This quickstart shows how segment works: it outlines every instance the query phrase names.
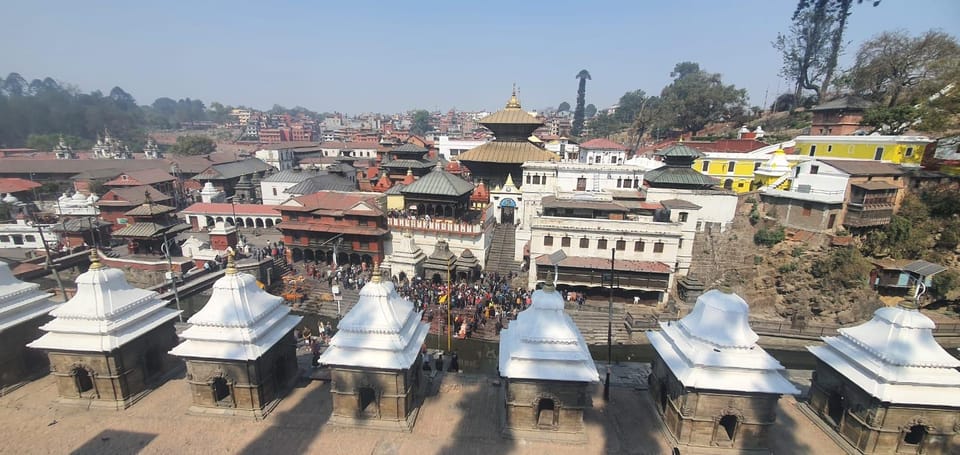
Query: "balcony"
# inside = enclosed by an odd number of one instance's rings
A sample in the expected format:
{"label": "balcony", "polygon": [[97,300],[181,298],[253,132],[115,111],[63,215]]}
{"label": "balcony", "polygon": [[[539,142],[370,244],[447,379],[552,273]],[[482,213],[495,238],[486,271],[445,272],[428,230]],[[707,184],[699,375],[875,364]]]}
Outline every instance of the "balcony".
{"label": "balcony", "polygon": [[471,223],[457,222],[442,220],[430,220],[406,218],[387,218],[389,228],[394,231],[403,231],[408,229],[414,231],[439,232],[437,233],[455,234],[478,235],[482,234],[492,219],[488,218],[487,222],[477,223]]}
{"label": "balcony", "polygon": [[881,226],[889,224],[893,214],[893,210],[892,206],[880,209],[861,209],[851,205],[848,208],[843,224],[849,227],[860,227]]}

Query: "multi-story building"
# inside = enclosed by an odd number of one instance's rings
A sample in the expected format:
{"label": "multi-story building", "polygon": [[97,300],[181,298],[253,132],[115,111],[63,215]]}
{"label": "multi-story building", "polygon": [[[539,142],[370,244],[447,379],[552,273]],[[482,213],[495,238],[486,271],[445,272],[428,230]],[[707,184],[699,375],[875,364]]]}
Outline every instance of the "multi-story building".
{"label": "multi-story building", "polygon": [[296,163],[296,158],[293,148],[278,147],[276,148],[264,148],[255,152],[255,157],[263,161],[277,170],[282,171],[293,168]]}
{"label": "multi-story building", "polygon": [[436,140],[437,154],[447,160],[455,160],[460,155],[472,149],[488,142],[487,140],[482,140],[462,138],[453,138],[445,136],[439,136]]}
{"label": "multi-story building", "polygon": [[381,262],[384,256],[384,243],[389,237],[386,218],[382,210],[379,193],[322,191],[290,199],[279,206],[283,222],[277,226],[282,233],[288,253],[293,261],[312,260],[341,264],[353,264]]}
{"label": "multi-story building", "polygon": [[602,138],[596,138],[580,144],[580,151],[578,156],[581,163],[610,164],[623,164],[626,158],[627,148],[610,140]]}
{"label": "multi-story building", "polygon": [[796,154],[817,158],[879,161],[909,167],[919,167],[923,160],[926,150],[934,141],[924,136],[858,136],[819,135],[815,136],[800,136],[796,138]]}
{"label": "multi-story building", "polygon": [[816,135],[852,135],[862,130],[861,122],[865,111],[874,104],[856,96],[845,96],[840,98],[814,106],[811,110],[813,115],[811,134]]}

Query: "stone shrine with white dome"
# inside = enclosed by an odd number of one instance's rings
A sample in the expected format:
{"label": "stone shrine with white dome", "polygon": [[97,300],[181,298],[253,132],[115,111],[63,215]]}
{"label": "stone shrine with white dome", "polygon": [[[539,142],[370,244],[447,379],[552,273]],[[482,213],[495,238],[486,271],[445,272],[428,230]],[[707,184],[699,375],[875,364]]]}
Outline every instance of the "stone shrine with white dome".
{"label": "stone shrine with white dome", "polygon": [[0,346],[4,347],[0,351],[0,396],[18,387],[28,380],[45,375],[49,370],[49,363],[45,355],[37,351],[26,348],[25,344],[37,338],[42,334],[38,327],[51,319],[47,314],[57,306],[49,298],[50,296],[39,289],[39,285],[21,281],[15,278],[7,264],[0,261]]}
{"label": "stone shrine with white dome", "polygon": [[671,438],[677,445],[707,447],[711,450],[729,449],[733,451],[750,450],[766,451],[770,446],[770,432],[775,420],[779,397],[785,394],[798,394],[799,390],[787,380],[784,367],[757,344],[758,336],[748,325],[749,309],[747,303],[737,295],[711,290],[699,297],[691,313],[678,321],[660,322],[661,331],[646,332],[655,352],[649,382],[649,392]]}
{"label": "stone shrine with white dome", "polygon": [[422,321],[422,312],[415,311],[413,304],[399,295],[392,281],[382,281],[378,262],[374,268],[372,280],[361,289],[358,301],[340,322],[329,346],[319,359],[320,363],[329,366],[331,371],[331,390],[333,405],[331,423],[411,432],[422,400],[422,362],[421,351],[430,325]]}
{"label": "stone shrine with white dome", "polygon": [[174,324],[180,312],[166,307],[167,303],[155,292],[134,287],[127,283],[123,270],[106,267],[100,263],[97,251],[93,250],[89,269],[76,278],[77,290],[73,298],[50,312],[54,319],[39,328],[47,333],[26,346],[47,352],[61,402],[89,406],[122,409],[130,406],[180,365],[168,352],[178,341]]}
{"label": "stone shrine with white dome", "polygon": [[259,288],[253,275],[238,272],[234,262],[234,256],[230,254],[224,276],[214,283],[212,294],[205,306],[188,320],[189,326],[180,336],[184,341],[169,352],[186,360],[188,382],[193,400],[192,412],[216,412],[261,417],[272,408],[295,382],[298,376],[295,338],[293,332],[303,317],[292,315],[281,297],[272,295]]}
{"label": "stone shrine with white dome", "polygon": [[856,449],[865,454],[891,453],[956,454],[960,449],[960,361],[943,349],[933,337],[934,322],[908,302],[898,307],[886,307],[876,310],[871,320],[858,326],[839,329],[839,336],[823,337],[825,345],[807,348],[818,359],[810,391],[809,407]]}
{"label": "stone shrine with white dome", "polygon": [[503,434],[508,437],[558,439],[585,442],[583,414],[591,405],[590,386],[598,381],[599,375],[584,338],[570,317],[565,313],[563,296],[549,283],[533,293],[531,306],[519,314],[509,327],[500,333],[499,372],[504,381],[504,397]]}

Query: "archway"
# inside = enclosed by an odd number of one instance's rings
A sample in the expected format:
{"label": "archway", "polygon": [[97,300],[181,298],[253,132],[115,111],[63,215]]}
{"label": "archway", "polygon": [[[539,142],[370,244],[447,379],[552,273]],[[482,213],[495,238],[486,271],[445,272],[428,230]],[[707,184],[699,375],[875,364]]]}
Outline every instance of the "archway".
{"label": "archway", "polygon": [[401,271],[398,275],[398,281],[403,282],[407,279],[407,276],[405,272]]}
{"label": "archway", "polygon": [[323,251],[315,251],[315,261],[320,262],[327,262],[328,258],[327,253]]}
{"label": "archway", "polygon": [[83,397],[85,393],[93,391],[94,386],[93,381],[89,371],[82,367],[77,367],[71,372],[74,378],[77,391],[79,396]]}
{"label": "archway", "polygon": [[338,266],[347,265],[349,265],[349,255],[346,253],[341,252],[337,254],[337,262]]}
{"label": "archway", "polygon": [[733,179],[725,179],[723,184],[723,188],[728,190],[732,190],[733,186]]}
{"label": "archway", "polygon": [[373,257],[367,254],[365,254],[361,256],[361,262],[369,265],[372,266],[373,262]]}
{"label": "archway", "polygon": [[440,274],[441,273],[434,273],[432,276],[431,280],[436,284],[439,284],[443,282],[443,280]]}
{"label": "archway", "polygon": [[358,392],[358,412],[360,417],[376,417],[378,414],[376,399],[376,393],[374,389],[370,387],[361,387]]}
{"label": "archway", "polygon": [[293,250],[292,248],[292,258],[293,262],[297,262],[302,260],[303,258],[303,252],[302,250],[298,248],[294,248]]}
{"label": "archway", "polygon": [[210,227],[214,225],[215,224],[215,220],[214,218],[210,216],[205,216],[206,226]]}
{"label": "archway", "polygon": [[315,260],[315,254],[313,250],[308,249],[304,249],[303,254],[303,259],[306,261],[311,261]]}
{"label": "archway", "polygon": [[213,379],[210,384],[214,401],[218,406],[233,407],[233,402],[232,402],[230,385],[224,377],[218,376]]}
{"label": "archway", "polygon": [[517,205],[515,200],[511,198],[506,198],[501,201],[499,206],[501,211],[500,223],[505,224],[515,224],[515,213]]}
{"label": "archway", "polygon": [[267,228],[273,227],[274,224],[272,219],[268,218],[269,219],[266,219],[264,223]]}
{"label": "archway", "polygon": [[927,427],[921,424],[917,424],[910,427],[908,431],[904,434],[903,442],[908,445],[921,445],[923,442],[927,434]]}
{"label": "archway", "polygon": [[248,225],[244,219],[240,217],[239,217],[237,218],[236,219],[237,227],[247,227]]}
{"label": "archway", "polygon": [[728,441],[733,441],[735,436],[738,423],[739,419],[736,415],[725,415],[720,418],[718,423],[723,429]]}
{"label": "archway", "polygon": [[557,423],[556,415],[557,413],[555,400],[549,398],[540,398],[537,403],[537,413],[536,417],[537,425],[541,427],[554,427]]}
{"label": "archway", "polygon": [[258,217],[255,221],[255,226],[258,228],[263,228],[264,226],[264,224],[263,219],[259,218]]}
{"label": "archway", "polygon": [[233,217],[227,217],[224,222],[232,226],[236,226],[235,222]]}
{"label": "archway", "polygon": [[215,222],[223,222],[224,220],[224,218],[222,217],[216,217]]}

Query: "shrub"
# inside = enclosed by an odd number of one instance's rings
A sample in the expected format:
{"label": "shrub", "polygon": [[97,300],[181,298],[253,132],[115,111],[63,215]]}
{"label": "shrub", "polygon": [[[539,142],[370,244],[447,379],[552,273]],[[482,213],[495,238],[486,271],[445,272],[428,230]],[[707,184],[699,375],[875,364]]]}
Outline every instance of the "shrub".
{"label": "shrub", "polygon": [[784,264],[778,267],[778,272],[782,274],[792,272],[796,270],[797,270],[798,266],[795,262],[789,262],[791,263]]}
{"label": "shrub", "polygon": [[755,255],[753,259],[754,259],[754,265],[759,265],[763,263],[763,256],[757,255]]}
{"label": "shrub", "polygon": [[798,258],[803,255],[804,251],[805,251],[803,247],[801,246],[797,246],[793,248],[791,252],[791,256],[795,258]]}
{"label": "shrub", "polygon": [[785,239],[785,233],[784,228],[780,226],[772,228],[763,227],[756,232],[753,239],[756,245],[771,247],[781,242]]}

